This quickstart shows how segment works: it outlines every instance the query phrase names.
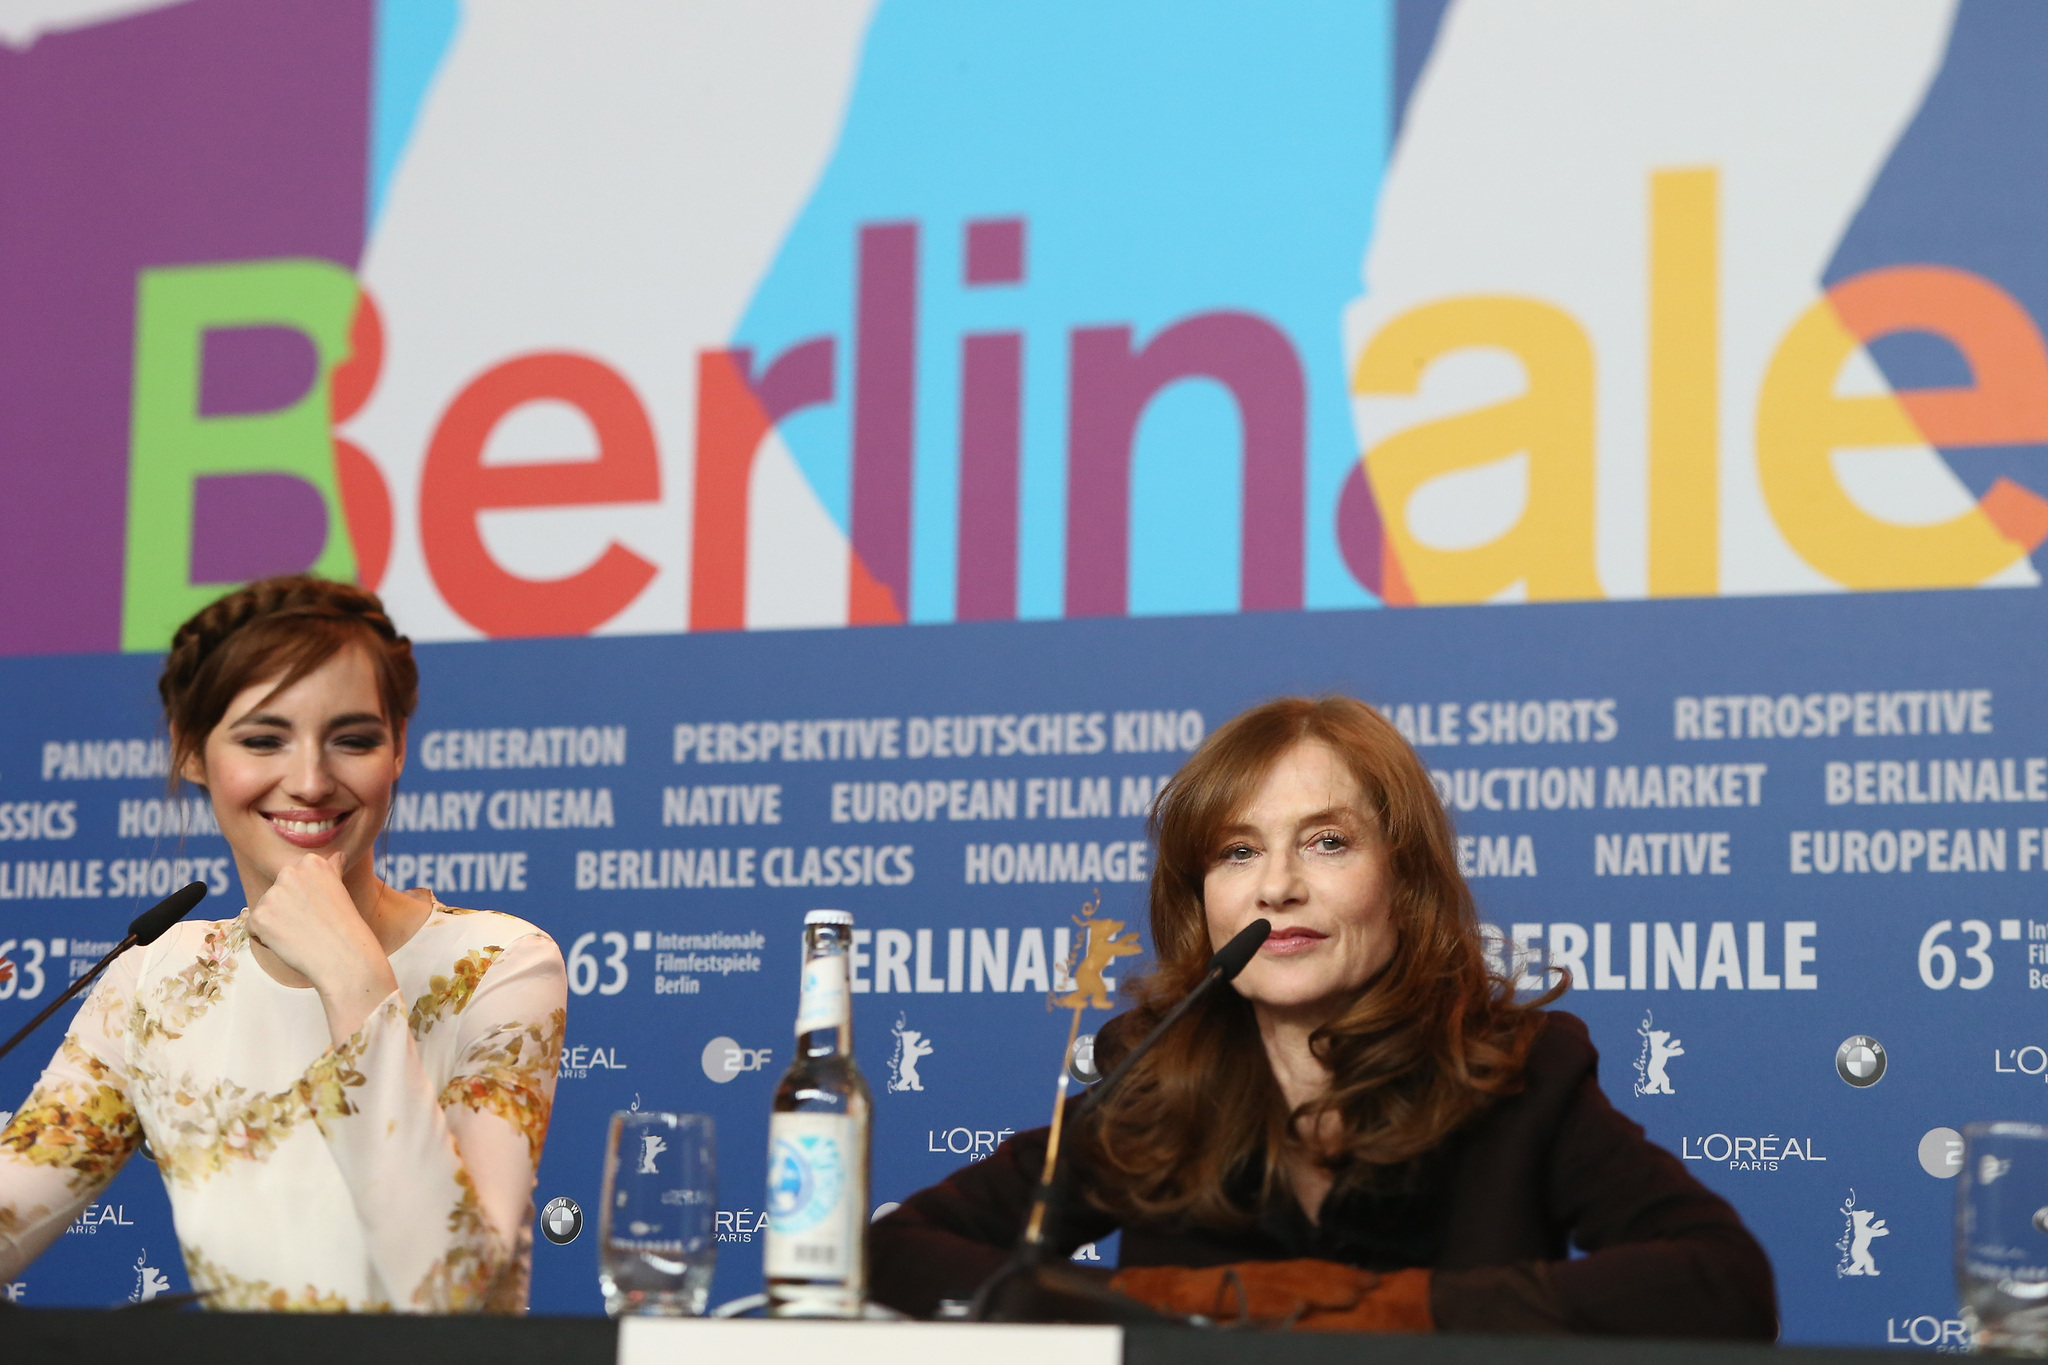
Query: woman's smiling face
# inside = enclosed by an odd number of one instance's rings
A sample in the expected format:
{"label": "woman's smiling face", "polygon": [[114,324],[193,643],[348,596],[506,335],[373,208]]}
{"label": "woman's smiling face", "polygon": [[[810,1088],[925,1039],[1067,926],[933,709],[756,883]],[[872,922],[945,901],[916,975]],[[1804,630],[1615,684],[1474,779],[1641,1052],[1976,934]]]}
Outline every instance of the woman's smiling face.
{"label": "woman's smiling face", "polygon": [[207,788],[222,831],[231,845],[250,903],[259,898],[284,866],[312,851],[334,858],[345,879],[368,862],[403,766],[403,740],[386,719],[372,660],[361,647],[343,649],[316,670],[273,697],[274,677],[238,692],[182,776]]}
{"label": "woman's smiling face", "polygon": [[1276,760],[1250,802],[1220,832],[1204,882],[1204,904],[1212,948],[1221,946],[1252,920],[1270,918],[1272,933],[1234,986],[1265,1017],[1294,1017],[1315,1026],[1335,1017],[1391,956],[1397,939],[1391,923],[1391,881],[1356,778],[1328,745],[1311,739],[1295,745]]}

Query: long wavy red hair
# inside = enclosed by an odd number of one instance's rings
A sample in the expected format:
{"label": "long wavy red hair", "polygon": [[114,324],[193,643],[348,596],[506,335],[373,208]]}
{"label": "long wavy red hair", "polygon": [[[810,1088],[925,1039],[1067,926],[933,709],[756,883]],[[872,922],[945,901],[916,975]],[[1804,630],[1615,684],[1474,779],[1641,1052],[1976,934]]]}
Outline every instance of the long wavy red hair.
{"label": "long wavy red hair", "polygon": [[1486,964],[1473,899],[1458,869],[1452,825],[1418,756],[1380,714],[1350,697],[1280,698],[1243,713],[1216,730],[1163,790],[1151,818],[1157,861],[1150,887],[1150,924],[1156,967],[1134,987],[1138,1002],[1120,1026],[1120,1042],[1138,1039],[1203,976],[1212,950],[1203,901],[1204,881],[1221,848],[1220,832],[1244,810],[1281,756],[1303,743],[1325,744],[1354,774],[1393,885],[1391,921],[1397,940],[1389,964],[1310,1043],[1332,1075],[1326,1096],[1291,1113],[1272,1074],[1249,1003],[1232,991],[1216,992],[1143,1059],[1082,1135],[1100,1175],[1091,1198],[1119,1215],[1214,1226],[1244,1223],[1255,1214],[1231,1195],[1249,1175],[1269,1198],[1283,1182],[1284,1158],[1301,1150],[1302,1131],[1337,1132],[1333,1146],[1317,1145],[1341,1187],[1386,1178],[1432,1150],[1497,1096],[1515,1090],[1545,1002],[1518,1002],[1511,982]]}

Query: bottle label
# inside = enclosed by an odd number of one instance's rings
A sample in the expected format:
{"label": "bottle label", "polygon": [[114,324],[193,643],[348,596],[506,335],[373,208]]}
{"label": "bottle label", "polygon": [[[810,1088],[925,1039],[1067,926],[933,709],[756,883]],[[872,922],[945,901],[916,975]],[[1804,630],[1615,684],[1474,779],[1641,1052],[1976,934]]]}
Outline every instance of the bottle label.
{"label": "bottle label", "polygon": [[771,1278],[830,1279],[852,1273],[860,1210],[856,1206],[860,1157],[854,1120],[838,1114],[782,1113],[771,1115],[768,1192],[769,1225],[764,1258],[764,1273]]}
{"label": "bottle label", "polygon": [[795,1031],[798,1036],[817,1029],[844,1027],[850,1020],[850,996],[848,984],[848,959],[844,953],[829,953],[807,960],[802,970],[799,1008]]}

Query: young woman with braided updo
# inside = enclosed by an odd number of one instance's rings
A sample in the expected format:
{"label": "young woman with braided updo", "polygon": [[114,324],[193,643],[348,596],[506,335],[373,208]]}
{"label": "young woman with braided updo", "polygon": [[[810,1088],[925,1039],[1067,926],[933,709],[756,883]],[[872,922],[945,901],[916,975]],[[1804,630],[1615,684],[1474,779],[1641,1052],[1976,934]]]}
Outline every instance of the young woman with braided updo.
{"label": "young woman with braided updo", "polygon": [[566,1013],[566,977],[557,945],[535,926],[503,914],[450,909],[425,890],[399,891],[378,879],[372,855],[402,769],[418,678],[410,647],[371,592],[298,576],[266,580],[221,598],[177,630],[159,683],[173,752],[173,777],[204,788],[234,858],[247,903],[237,918],[179,923],[153,944],[123,953],[91,992],[34,1091],[0,1135],[0,1280],[12,1279],[65,1229],[147,1138],[169,1194],[191,1286],[211,1308],[290,1310],[522,1311],[531,1256],[531,1195],[548,1122]]}

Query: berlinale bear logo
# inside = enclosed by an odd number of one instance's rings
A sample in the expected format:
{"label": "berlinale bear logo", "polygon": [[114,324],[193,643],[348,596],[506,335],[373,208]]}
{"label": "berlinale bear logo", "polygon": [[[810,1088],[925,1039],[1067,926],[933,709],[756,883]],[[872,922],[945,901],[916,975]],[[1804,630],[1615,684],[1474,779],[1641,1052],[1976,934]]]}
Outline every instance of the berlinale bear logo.
{"label": "berlinale bear logo", "polygon": [[892,1031],[896,1041],[890,1060],[890,1075],[887,1088],[890,1093],[898,1093],[923,1090],[917,1063],[934,1052],[934,1044],[920,1031],[906,1027],[906,1017],[901,1012]]}
{"label": "berlinale bear logo", "polygon": [[1134,936],[1122,937],[1126,922],[1095,915],[1101,906],[1099,889],[1093,900],[1083,905],[1082,917],[1073,917],[1073,923],[1084,930],[1085,953],[1076,945],[1079,962],[1068,970],[1074,986],[1068,994],[1049,997],[1048,1008],[1081,1010],[1087,1008],[1107,1010],[1114,1006],[1110,996],[1112,989],[1105,974],[1117,959],[1142,953],[1143,947]]}
{"label": "berlinale bear logo", "polygon": [[147,1303],[169,1290],[170,1284],[161,1271],[147,1264],[147,1252],[144,1248],[134,1267],[137,1279],[136,1289],[129,1296],[129,1303]]}
{"label": "berlinale bear logo", "polygon": [[1638,1031],[1643,1040],[1641,1053],[1635,1065],[1637,1076],[1633,1089],[1635,1095],[1673,1095],[1675,1091],[1666,1067],[1671,1059],[1685,1055],[1681,1040],[1674,1037],[1669,1031],[1654,1029],[1652,1015],[1648,1010]]}
{"label": "berlinale bear logo", "polygon": [[1871,1252],[1871,1243],[1877,1238],[1891,1235],[1884,1219],[1877,1218],[1872,1210],[1856,1208],[1853,1188],[1841,1209],[1846,1217],[1844,1232],[1836,1245],[1842,1254],[1837,1270],[1838,1276],[1876,1276],[1881,1273]]}
{"label": "berlinale bear logo", "polygon": [[637,1174],[658,1174],[656,1158],[668,1148],[665,1140],[658,1135],[648,1134],[642,1136],[640,1158]]}

